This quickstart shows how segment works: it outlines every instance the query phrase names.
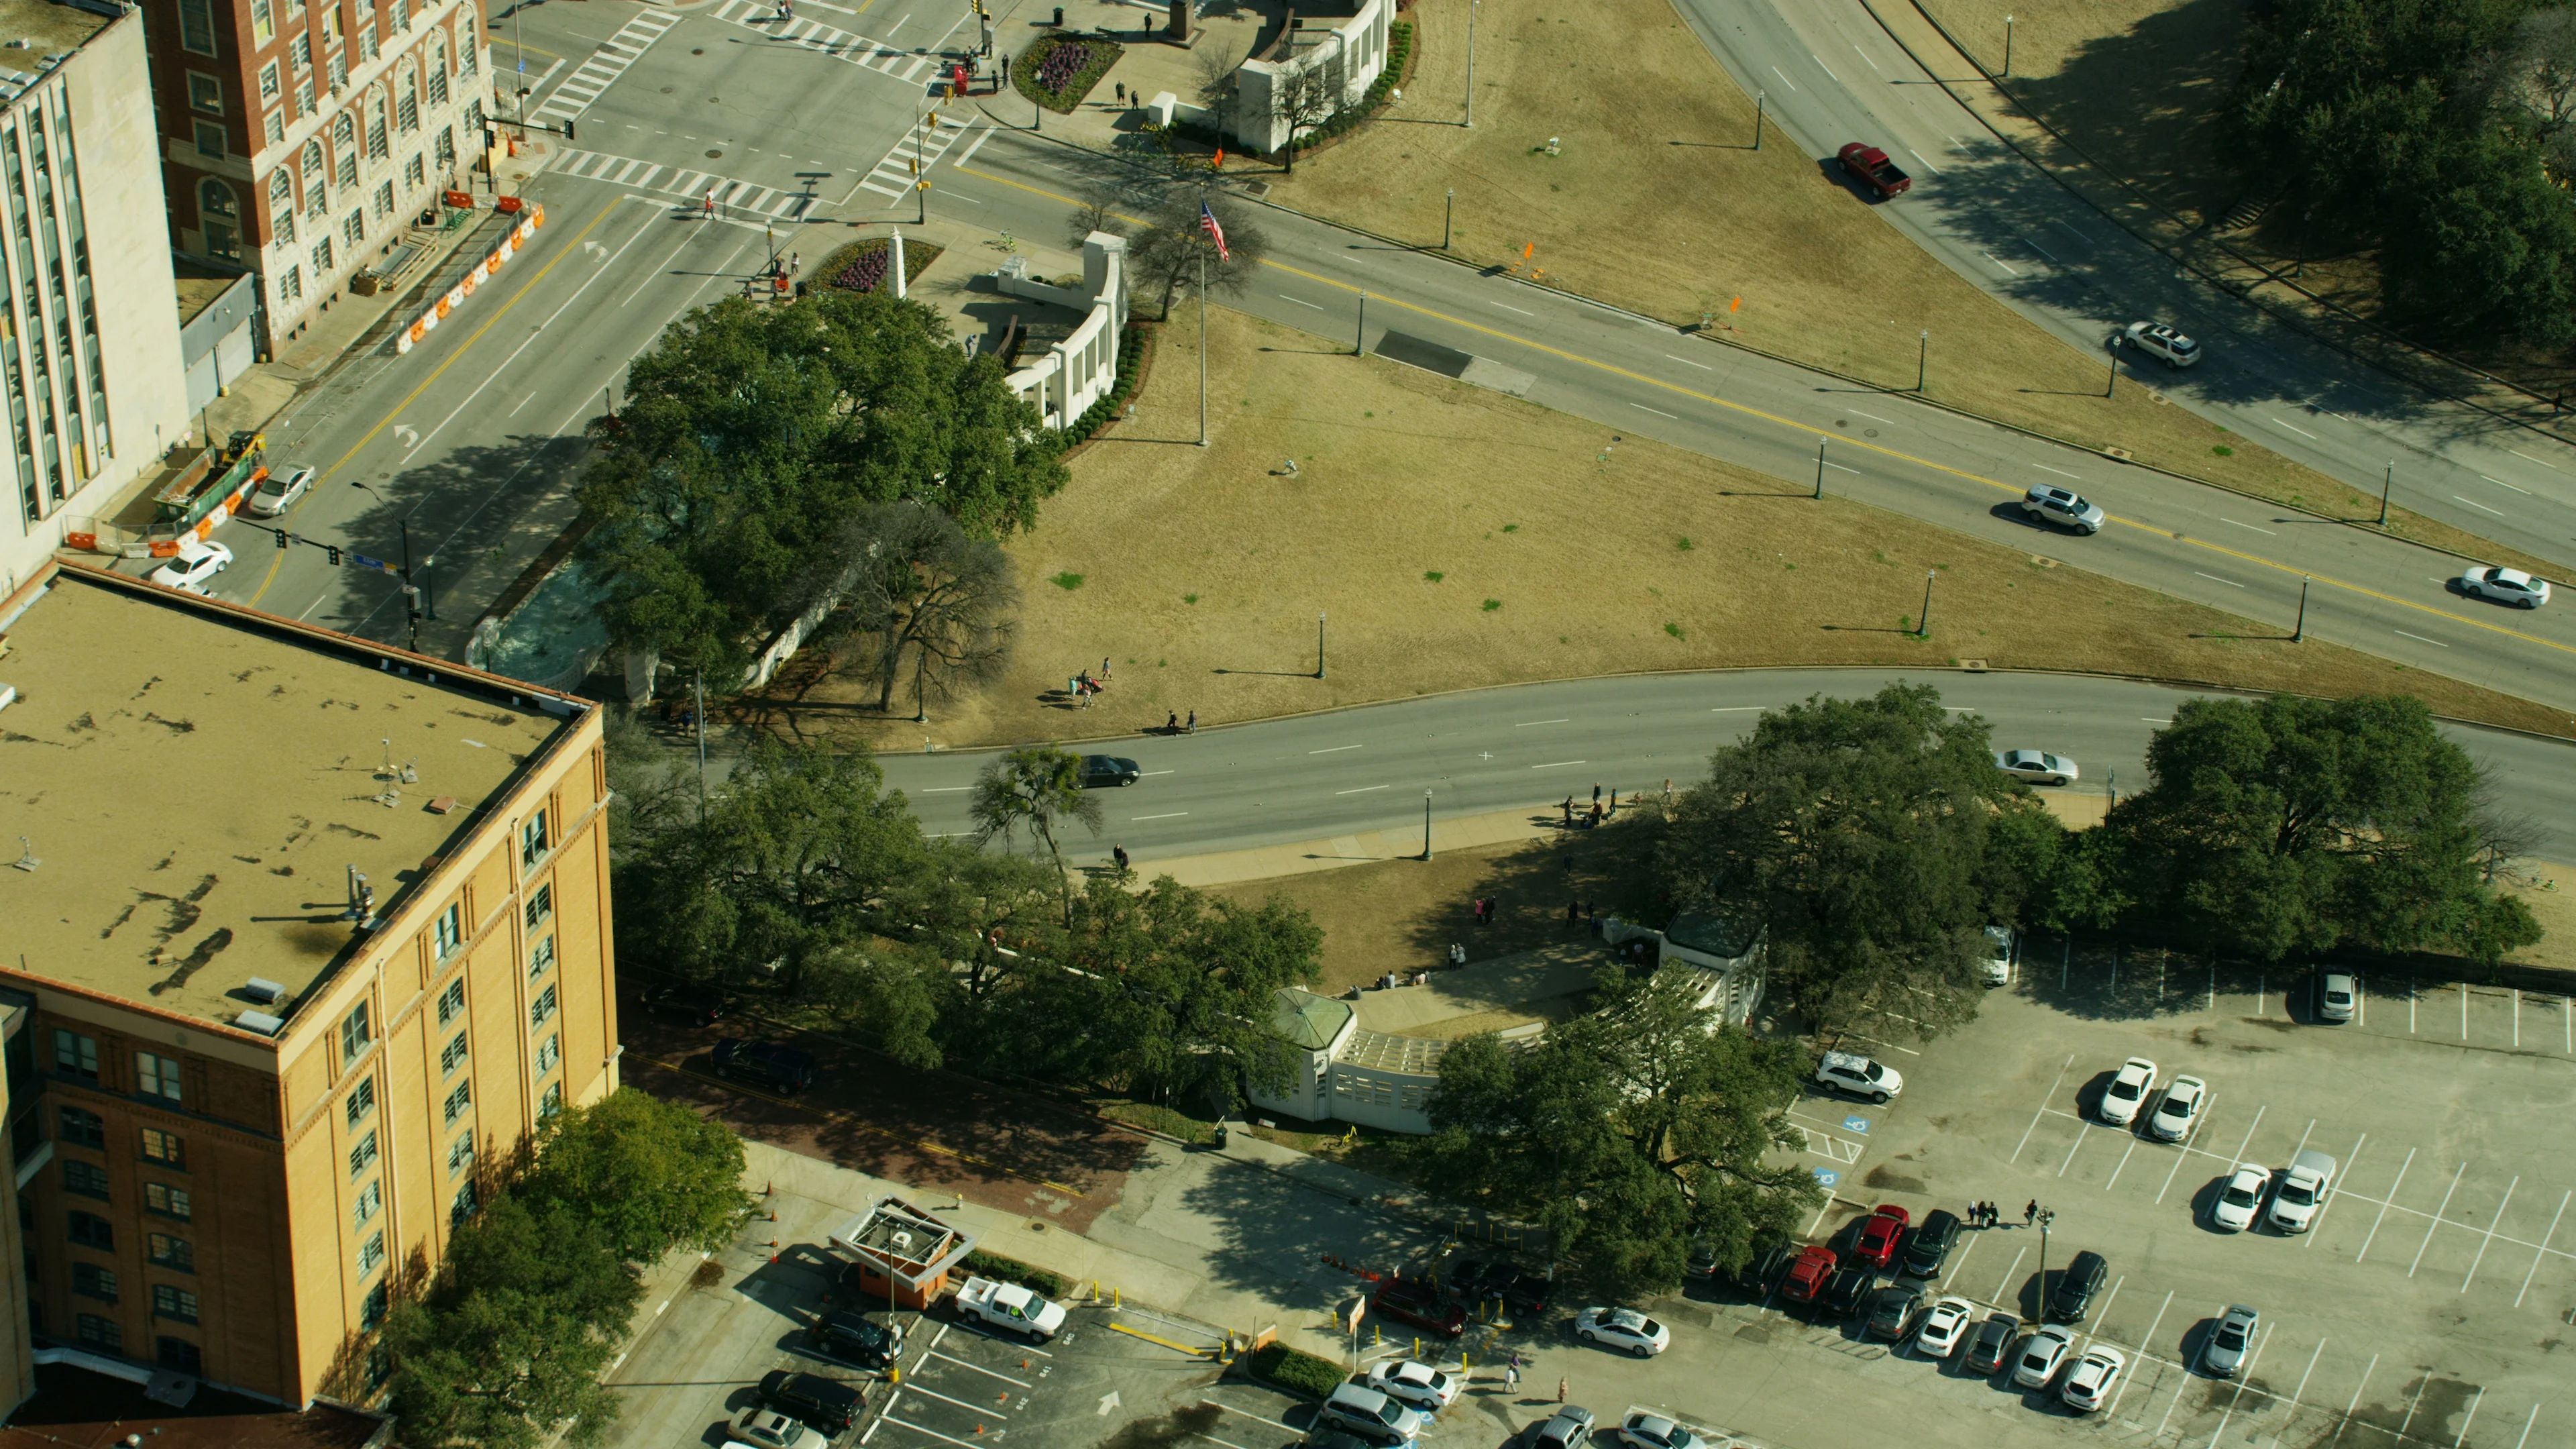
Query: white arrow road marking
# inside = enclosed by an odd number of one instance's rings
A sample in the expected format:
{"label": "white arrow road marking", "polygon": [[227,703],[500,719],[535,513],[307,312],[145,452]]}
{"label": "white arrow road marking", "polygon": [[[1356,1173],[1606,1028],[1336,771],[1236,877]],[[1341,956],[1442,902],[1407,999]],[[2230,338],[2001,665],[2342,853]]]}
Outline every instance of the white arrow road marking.
{"label": "white arrow road marking", "polygon": [[1097,1411],[1097,1416],[1106,1416],[1114,1409],[1120,1407],[1121,1401],[1119,1393],[1114,1390],[1101,1397]]}
{"label": "white arrow road marking", "polygon": [[595,254],[604,259],[609,253],[609,249],[601,242],[586,239],[583,244],[585,252]]}
{"label": "white arrow road marking", "polygon": [[397,424],[394,430],[406,449],[415,448],[420,444],[421,439],[417,429],[411,426]]}

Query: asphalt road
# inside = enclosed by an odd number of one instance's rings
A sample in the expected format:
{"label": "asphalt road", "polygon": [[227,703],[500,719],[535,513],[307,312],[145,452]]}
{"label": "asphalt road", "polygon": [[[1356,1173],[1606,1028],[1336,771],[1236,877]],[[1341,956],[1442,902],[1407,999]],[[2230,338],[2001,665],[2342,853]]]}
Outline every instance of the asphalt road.
{"label": "asphalt road", "polygon": [[[1709,753],[1747,733],[1761,711],[1821,693],[1851,698],[1904,678],[1936,684],[1947,707],[1975,711],[1990,722],[1996,748],[2036,747],[2076,759],[2082,773],[2073,791],[2096,795],[2145,785],[2144,748],[2180,700],[2206,693],[2081,675],[1903,673],[1855,669],[1630,676],[1483,690],[1216,729],[1178,738],[1155,736],[1082,745],[1082,750],[1136,759],[1146,774],[1133,786],[1104,790],[1105,830],[1097,840],[1075,839],[1075,855],[1088,864],[1123,844],[1141,866],[1160,858],[1406,827],[1421,820],[1426,790],[1435,820],[1523,807],[1553,819],[1566,794],[1587,808],[1595,783],[1624,794],[1685,787],[1703,775]],[[2500,796],[2543,822],[2542,858],[2559,859],[2572,841],[2563,822],[2576,817],[2576,746],[2468,726],[2445,729],[2495,772]],[[968,831],[968,789],[990,752],[883,756],[885,774],[935,834]]]}
{"label": "asphalt road", "polygon": [[1743,88],[1764,92],[1775,144],[1793,145],[1826,159],[1854,139],[1883,146],[1916,178],[1910,193],[1878,211],[1897,229],[1969,280],[2072,345],[2097,352],[2110,333],[2138,319],[2168,321],[2205,343],[2205,363],[2181,374],[2136,358],[2175,402],[2324,473],[2377,493],[2394,463],[2393,502],[2540,557],[2576,563],[2576,448],[2423,392],[2277,323],[2255,306],[2200,284],[2008,150],[1923,69],[1938,64],[1949,81],[1984,84],[1902,0],[1822,0],[1794,5],[1679,0],[1681,11]]}

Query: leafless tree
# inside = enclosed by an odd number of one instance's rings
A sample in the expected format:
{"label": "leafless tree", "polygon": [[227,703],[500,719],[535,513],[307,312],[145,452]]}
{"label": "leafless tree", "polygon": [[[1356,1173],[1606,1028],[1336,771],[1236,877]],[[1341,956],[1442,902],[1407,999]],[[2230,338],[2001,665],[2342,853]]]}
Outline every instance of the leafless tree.
{"label": "leafless tree", "polygon": [[[1249,210],[1226,195],[1175,190],[1157,211],[1149,229],[1131,241],[1127,263],[1139,292],[1160,288],[1160,316],[1168,318],[1174,299],[1184,286],[1196,284],[1202,261],[1210,291],[1239,291],[1258,267],[1266,250],[1266,239]],[[1203,227],[1199,207],[1203,199],[1225,233],[1227,255],[1222,255]]]}
{"label": "leafless tree", "polygon": [[1229,134],[1238,98],[1237,72],[1246,57],[1227,44],[1215,43],[1195,53],[1199,100],[1209,113],[1210,124],[1222,135]]}
{"label": "leafless tree", "polygon": [[1348,68],[1343,45],[1338,39],[1328,43],[1330,53],[1316,58],[1313,62],[1279,77],[1272,92],[1273,118],[1285,124],[1287,134],[1283,145],[1286,172],[1293,174],[1298,133],[1324,125],[1342,112],[1348,102]]}
{"label": "leafless tree", "polygon": [[2502,788],[2492,770],[2482,767],[2471,809],[2470,824],[2477,837],[2475,852],[2485,881],[2529,885],[2537,878],[2517,866],[2548,837],[2546,829],[2537,814],[2505,804]]}
{"label": "leafless tree", "polygon": [[1068,221],[1067,234],[1068,245],[1078,252],[1089,235],[1096,231],[1122,236],[1127,235],[1128,223],[1117,213],[1120,200],[1115,192],[1104,188],[1088,190],[1077,202],[1075,211]]}
{"label": "leafless tree", "polygon": [[844,530],[831,581],[815,591],[837,586],[841,596],[837,628],[880,691],[877,708],[891,712],[893,694],[908,672],[916,695],[917,717],[926,717],[926,697],[934,689],[946,696],[956,683],[991,678],[1004,664],[1012,641],[1018,593],[1006,555],[994,541],[970,536],[948,514],[915,502],[901,502],[862,509]]}

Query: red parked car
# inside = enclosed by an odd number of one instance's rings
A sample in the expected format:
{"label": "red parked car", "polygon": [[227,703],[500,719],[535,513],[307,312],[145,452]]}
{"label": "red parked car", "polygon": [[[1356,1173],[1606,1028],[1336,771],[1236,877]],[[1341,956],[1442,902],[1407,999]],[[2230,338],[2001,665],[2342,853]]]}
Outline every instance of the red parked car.
{"label": "red parked car", "polygon": [[1890,1265],[1910,1223],[1908,1211],[1896,1205],[1880,1205],[1862,1225],[1858,1234],[1855,1255],[1859,1260],[1882,1269]]}
{"label": "red parked car", "polygon": [[1805,1302],[1815,1301],[1838,1266],[1838,1256],[1830,1248],[1820,1245],[1809,1245],[1803,1249],[1790,1267],[1784,1283],[1784,1291],[1790,1299]]}
{"label": "red parked car", "polygon": [[1382,1283],[1372,1298],[1371,1311],[1376,1315],[1450,1337],[1462,1336],[1466,1323],[1466,1310],[1433,1283],[1392,1278]]}

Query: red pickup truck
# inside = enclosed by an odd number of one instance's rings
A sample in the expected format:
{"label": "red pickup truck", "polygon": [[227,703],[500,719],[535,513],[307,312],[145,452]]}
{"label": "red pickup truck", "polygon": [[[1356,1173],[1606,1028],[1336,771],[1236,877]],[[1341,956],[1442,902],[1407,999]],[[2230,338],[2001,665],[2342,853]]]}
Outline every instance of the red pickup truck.
{"label": "red pickup truck", "polygon": [[1909,190],[1912,178],[1895,165],[1883,150],[1854,141],[1842,147],[1837,157],[1843,171],[1882,199],[1891,198]]}

